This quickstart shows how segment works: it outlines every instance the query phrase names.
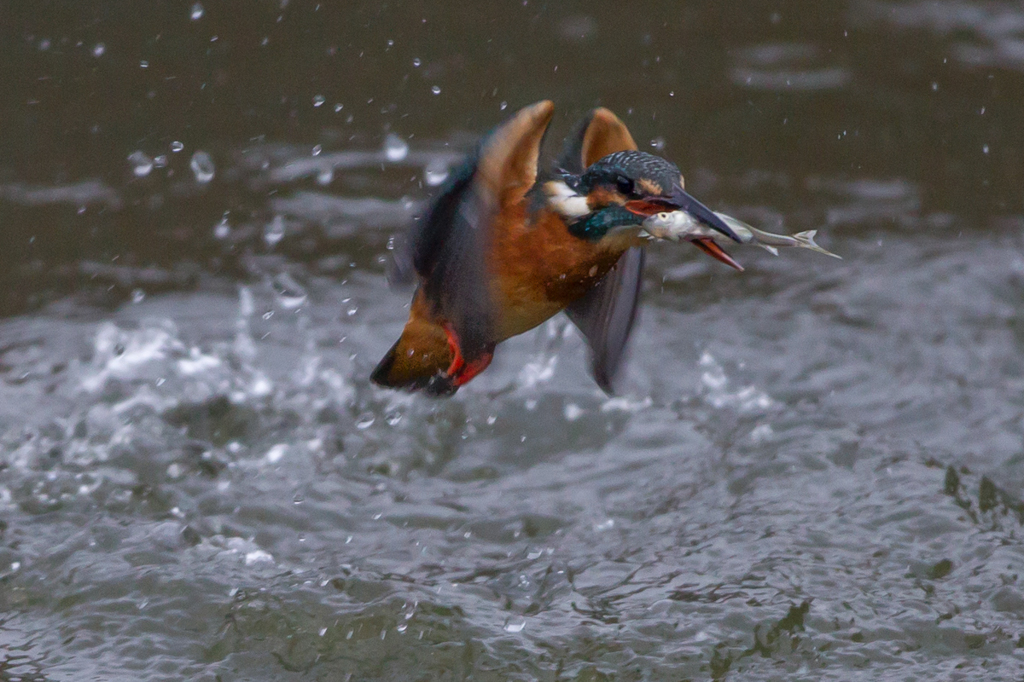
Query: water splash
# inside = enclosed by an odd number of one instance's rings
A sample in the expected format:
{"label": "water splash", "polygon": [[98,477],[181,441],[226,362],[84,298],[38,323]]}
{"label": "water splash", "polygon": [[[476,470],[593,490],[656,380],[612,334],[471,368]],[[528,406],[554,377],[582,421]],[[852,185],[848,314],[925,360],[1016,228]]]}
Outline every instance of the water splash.
{"label": "water splash", "polygon": [[251,363],[256,357],[255,341],[252,336],[249,320],[255,314],[255,302],[251,289],[246,286],[239,286],[239,309],[235,324],[235,336],[233,346],[234,353],[240,358]]}
{"label": "water splash", "polygon": [[747,386],[735,391],[729,389],[729,380],[723,368],[709,352],[705,351],[702,355],[699,362],[702,371],[701,376],[701,381],[705,389],[705,399],[715,408],[733,407],[743,411],[765,410],[776,404],[768,394],[753,386]]}
{"label": "water splash", "polygon": [[503,630],[510,633],[518,633],[524,631],[526,624],[526,619],[521,616],[513,616],[508,619],[503,626]]}
{"label": "water splash", "polygon": [[538,351],[522,368],[518,374],[517,381],[523,388],[530,389],[540,384],[548,382],[554,375],[558,360],[559,352],[567,338],[573,333],[572,328],[566,319],[559,316],[546,322],[537,334],[538,344]]}
{"label": "water splash", "polygon": [[215,172],[214,164],[211,156],[206,152],[202,150],[198,150],[191,156],[190,167],[197,182],[201,184],[207,184],[214,178]]}
{"label": "water splash", "polygon": [[264,233],[264,241],[271,249],[283,240],[286,230],[285,221],[282,215],[278,214],[265,226]]}
{"label": "water splash", "polygon": [[423,172],[424,182],[429,186],[439,186],[447,180],[449,173],[449,167],[447,163],[441,160],[434,159],[428,162],[425,167]]}
{"label": "water splash", "polygon": [[272,446],[266,453],[265,458],[268,463],[275,464],[282,460],[288,451],[288,445],[279,443]]}
{"label": "water splash", "polygon": [[146,154],[140,150],[136,150],[126,158],[131,165],[133,174],[137,177],[144,177],[149,175],[154,166],[153,160]]}
{"label": "water splash", "polygon": [[333,167],[327,166],[318,171],[316,178],[317,183],[322,186],[328,186],[334,179],[334,172]]}
{"label": "water splash", "polygon": [[221,366],[222,362],[220,358],[213,355],[203,353],[196,347],[189,348],[189,357],[180,359],[177,364],[177,369],[182,376],[195,376],[206,375],[212,370]]}
{"label": "water splash", "polygon": [[215,227],[213,233],[215,238],[221,240],[227,239],[231,233],[231,225],[226,214]]}
{"label": "water splash", "polygon": [[275,275],[272,281],[272,287],[274,291],[276,302],[283,308],[287,310],[293,310],[305,303],[308,298],[308,294],[306,290],[293,276],[286,272]]}
{"label": "water splash", "polygon": [[404,139],[393,133],[388,133],[384,141],[383,148],[386,159],[391,162],[399,162],[403,160],[407,157],[409,150],[409,145]]}

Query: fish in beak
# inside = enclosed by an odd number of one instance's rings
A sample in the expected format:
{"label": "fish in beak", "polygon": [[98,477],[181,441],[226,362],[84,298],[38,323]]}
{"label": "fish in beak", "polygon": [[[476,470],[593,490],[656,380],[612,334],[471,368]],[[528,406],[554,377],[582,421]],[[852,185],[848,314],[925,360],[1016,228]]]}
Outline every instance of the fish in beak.
{"label": "fish in beak", "polygon": [[[625,204],[626,209],[638,215],[649,217],[666,211],[673,212],[682,211],[696,221],[728,237],[739,244],[744,242],[724,220],[684,190],[681,184],[674,186],[667,196],[653,196],[638,200],[630,201]],[[739,271],[743,271],[743,267],[730,256],[711,237],[700,237],[689,240],[703,252]]]}

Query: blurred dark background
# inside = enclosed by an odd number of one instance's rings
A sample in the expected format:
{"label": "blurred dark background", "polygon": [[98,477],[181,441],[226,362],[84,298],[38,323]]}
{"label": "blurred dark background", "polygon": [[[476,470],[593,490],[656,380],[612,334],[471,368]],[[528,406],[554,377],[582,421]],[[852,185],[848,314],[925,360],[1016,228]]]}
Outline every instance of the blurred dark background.
{"label": "blurred dark background", "polygon": [[[918,213],[957,213],[988,229],[996,217],[1020,213],[1024,199],[1024,65],[1016,4],[747,2],[552,3],[394,2],[336,4],[258,0],[247,3],[13,2],[0,5],[1,45],[0,220],[3,226],[1,311],[9,315],[46,298],[48,288],[73,286],[73,262],[90,257],[165,268],[184,259],[202,269],[230,267],[231,258],[212,242],[210,224],[226,211],[254,216],[273,187],[252,180],[261,169],[245,162],[250,150],[276,144],[321,145],[324,150],[377,149],[390,131],[414,146],[463,148],[517,107],[547,97],[559,105],[554,139],[589,107],[607,105],[625,118],[636,136],[679,163],[696,190],[735,204],[768,197],[777,211],[804,213],[830,177],[877,178],[882,200],[911,185]],[[368,181],[339,174],[328,189],[351,195],[423,196],[413,179],[383,170]],[[190,186],[189,160],[196,149],[209,153],[219,172],[207,187]],[[128,158],[135,152],[166,159],[167,168],[138,178]],[[31,190],[94,182],[60,200]],[[766,187],[765,177],[786,178],[786,187]],[[715,181],[736,178],[728,190]],[[808,214],[807,226],[822,218]]]}

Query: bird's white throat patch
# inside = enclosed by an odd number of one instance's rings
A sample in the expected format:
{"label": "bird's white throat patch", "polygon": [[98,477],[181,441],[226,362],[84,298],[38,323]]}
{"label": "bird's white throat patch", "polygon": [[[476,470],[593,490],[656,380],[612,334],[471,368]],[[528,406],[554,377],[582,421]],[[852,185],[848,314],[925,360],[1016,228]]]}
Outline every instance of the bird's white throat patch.
{"label": "bird's white throat patch", "polygon": [[587,202],[587,198],[578,194],[564,182],[560,180],[546,182],[543,187],[544,192],[548,199],[548,204],[566,220],[576,220],[590,213],[591,209]]}

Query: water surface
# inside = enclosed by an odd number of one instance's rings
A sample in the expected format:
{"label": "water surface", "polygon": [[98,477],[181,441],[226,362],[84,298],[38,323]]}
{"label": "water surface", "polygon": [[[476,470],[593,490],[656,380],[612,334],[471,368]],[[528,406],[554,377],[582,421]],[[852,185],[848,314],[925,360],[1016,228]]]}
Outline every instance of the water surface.
{"label": "water surface", "polygon": [[[499,8],[477,3],[367,3],[343,9],[298,3],[135,5],[130,12],[107,2],[0,8],[3,47],[0,162],[0,675],[2,680],[735,680],[1018,679],[1024,669],[1024,545],[1024,354],[1024,116],[1024,11],[1017,2],[853,2],[827,10],[819,3],[595,5],[528,1]],[[677,162],[702,201],[770,230],[818,230],[822,244],[845,258],[736,249],[747,270],[736,274],[683,244],[652,247],[641,318],[622,395],[608,399],[586,374],[582,339],[560,318],[503,346],[492,368],[449,401],[433,401],[372,388],[366,376],[400,330],[410,293],[386,287],[387,249],[473,142],[517,108],[545,97],[557,102],[550,147],[593,105],[611,106],[643,146]]]}

